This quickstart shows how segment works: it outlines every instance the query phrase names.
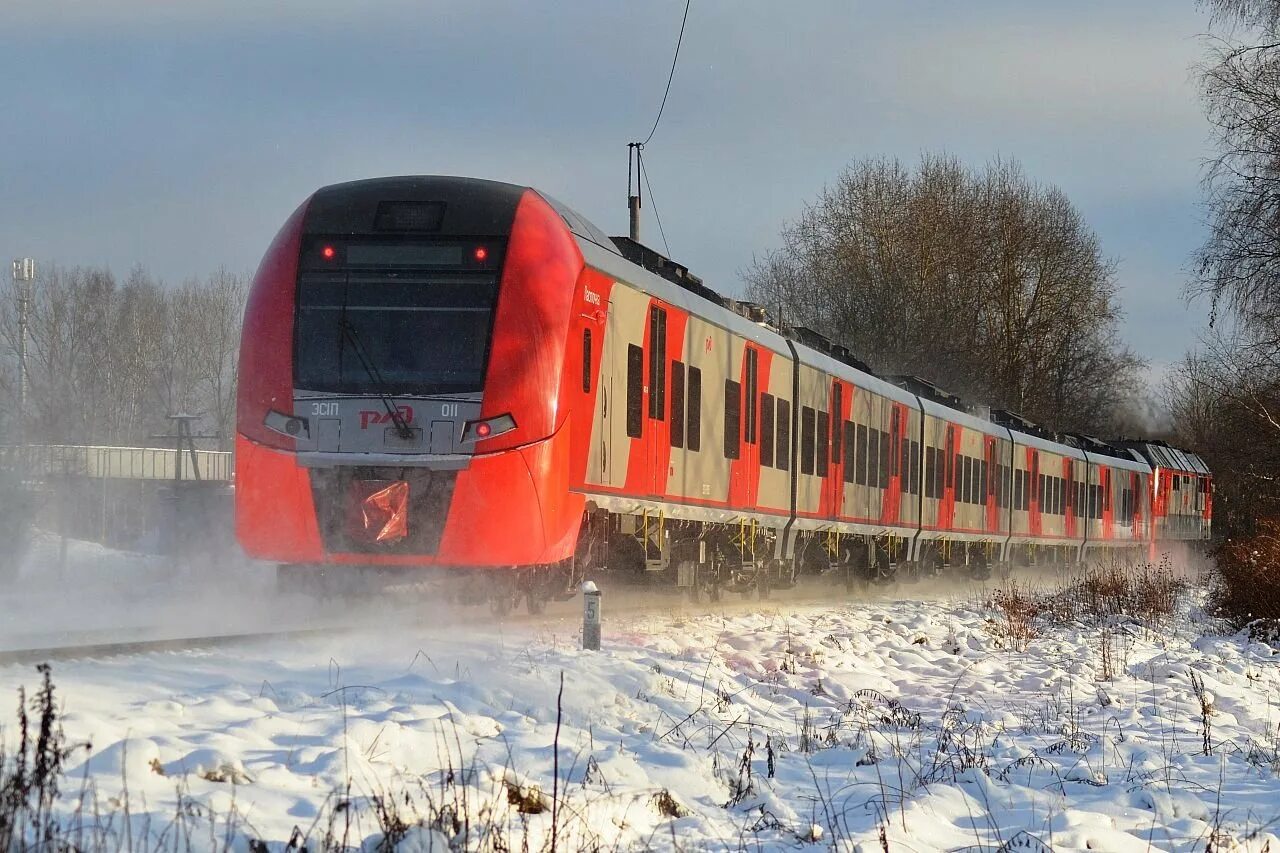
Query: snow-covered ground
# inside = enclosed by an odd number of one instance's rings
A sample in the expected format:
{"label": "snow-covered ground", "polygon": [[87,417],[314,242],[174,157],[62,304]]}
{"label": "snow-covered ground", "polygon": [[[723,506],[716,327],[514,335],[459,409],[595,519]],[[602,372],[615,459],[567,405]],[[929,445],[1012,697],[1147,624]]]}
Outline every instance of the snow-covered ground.
{"label": "snow-covered ground", "polygon": [[[576,620],[565,616],[498,626],[479,609],[316,639],[265,642],[223,650],[160,653],[57,664],[54,674],[69,739],[93,744],[70,759],[70,801],[79,787],[120,833],[127,803],[134,849],[237,847],[259,838],[280,850],[297,831],[314,850],[331,843],[376,845],[387,827],[410,824],[400,849],[429,849],[432,842],[470,849],[548,849],[554,831],[557,849],[785,849],[807,845],[867,850],[1177,850],[1278,849],[1280,660],[1267,645],[1211,634],[1187,612],[1157,632],[1129,624],[1106,632],[1085,625],[1041,626],[1024,650],[974,592],[948,598],[814,605],[739,602],[681,614],[612,616],[606,591],[603,651],[579,651]],[[0,698],[38,680],[30,667],[0,667]],[[1205,754],[1201,697],[1209,702],[1210,754]],[[1209,696],[1195,694],[1193,672]]]}

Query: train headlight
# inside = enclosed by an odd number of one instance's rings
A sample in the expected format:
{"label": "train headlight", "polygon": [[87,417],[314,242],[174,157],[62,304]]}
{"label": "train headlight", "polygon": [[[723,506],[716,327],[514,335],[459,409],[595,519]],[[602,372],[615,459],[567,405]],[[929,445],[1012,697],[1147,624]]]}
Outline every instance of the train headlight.
{"label": "train headlight", "polygon": [[477,441],[495,437],[511,432],[516,428],[516,423],[513,417],[509,413],[481,420],[469,421],[464,424],[461,440],[464,443],[473,443]]}
{"label": "train headlight", "polygon": [[271,409],[264,418],[264,425],[273,431],[296,438],[309,438],[309,425],[307,419],[300,417],[288,415]]}

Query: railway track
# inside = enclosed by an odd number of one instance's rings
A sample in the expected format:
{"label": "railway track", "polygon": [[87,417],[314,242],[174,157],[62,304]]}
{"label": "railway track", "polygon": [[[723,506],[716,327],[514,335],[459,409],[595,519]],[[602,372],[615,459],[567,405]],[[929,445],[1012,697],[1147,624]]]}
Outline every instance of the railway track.
{"label": "railway track", "polygon": [[[397,596],[364,601],[354,608],[335,609],[332,602],[295,613],[286,623],[261,626],[250,624],[220,630],[211,620],[185,634],[173,626],[149,625],[87,631],[69,630],[0,635],[0,666],[223,648],[275,640],[304,640],[423,627],[481,630],[537,626],[576,631],[581,623],[581,598],[551,603],[542,614],[510,613],[498,620],[484,607],[424,603],[425,598]],[[604,631],[605,638],[619,621],[650,617],[717,615],[818,605],[851,605],[901,597],[972,596],[981,584],[929,582],[872,588],[851,594],[830,580],[811,579],[784,590],[774,590],[768,600],[728,593],[719,602],[693,602],[675,593],[634,586],[613,584],[605,588]],[[288,612],[288,606],[281,606],[277,612]]]}
{"label": "railway track", "polygon": [[346,630],[330,626],[322,628],[216,634],[194,637],[141,637],[134,639],[113,639],[73,638],[68,642],[7,648],[0,648],[0,666],[41,663],[52,661],[102,658],[126,656],[157,652],[198,650],[208,648],[229,647],[274,639],[299,639],[329,635]]}

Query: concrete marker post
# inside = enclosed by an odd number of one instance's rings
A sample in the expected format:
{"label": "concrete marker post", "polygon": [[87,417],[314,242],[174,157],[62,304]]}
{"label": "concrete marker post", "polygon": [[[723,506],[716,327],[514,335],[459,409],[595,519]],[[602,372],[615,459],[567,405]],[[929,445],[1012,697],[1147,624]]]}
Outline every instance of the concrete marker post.
{"label": "concrete marker post", "polygon": [[601,644],[601,592],[593,581],[588,580],[582,584],[583,602],[583,619],[582,646],[584,650],[600,650]]}

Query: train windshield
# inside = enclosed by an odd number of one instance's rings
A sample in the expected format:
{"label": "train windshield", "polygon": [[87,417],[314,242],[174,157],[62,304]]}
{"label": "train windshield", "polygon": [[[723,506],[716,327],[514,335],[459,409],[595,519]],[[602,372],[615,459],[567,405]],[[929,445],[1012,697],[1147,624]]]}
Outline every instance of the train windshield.
{"label": "train windshield", "polygon": [[412,243],[338,238],[317,240],[303,250],[299,273],[295,344],[295,384],[300,390],[360,395],[389,394],[406,395],[481,392],[493,315],[497,298],[501,250],[491,241],[475,245],[459,243]]}

